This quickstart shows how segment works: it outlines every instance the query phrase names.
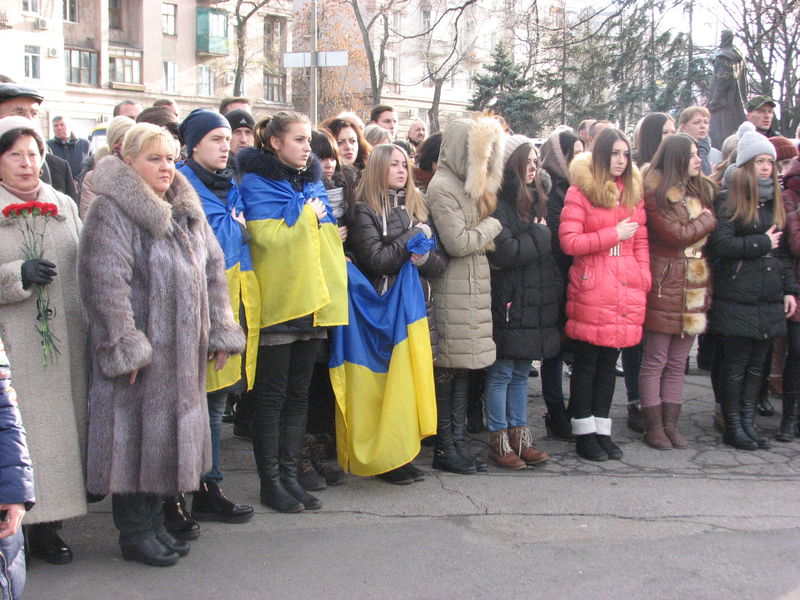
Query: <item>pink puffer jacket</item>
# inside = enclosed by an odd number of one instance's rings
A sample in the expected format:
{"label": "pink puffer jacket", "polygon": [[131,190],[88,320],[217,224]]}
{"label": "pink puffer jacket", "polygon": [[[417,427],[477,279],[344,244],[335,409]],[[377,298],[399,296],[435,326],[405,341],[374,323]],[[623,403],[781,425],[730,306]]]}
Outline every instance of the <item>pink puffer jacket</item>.
{"label": "pink puffer jacket", "polygon": [[[651,285],[645,209],[641,201],[632,209],[618,205],[608,208],[592,205],[586,195],[593,182],[590,170],[591,154],[585,153],[575,158],[570,166],[570,178],[573,184],[567,191],[559,229],[560,244],[565,253],[575,257],[569,272],[566,312],[567,316],[566,333],[570,338],[585,341],[595,345],[618,348],[634,346],[641,341],[643,324],[645,319],[646,295]],[[616,228],[617,223],[628,217],[640,224],[635,235],[620,243]],[[634,184],[640,197],[642,186],[640,173],[634,168]],[[621,194],[622,184],[618,181],[615,189],[609,185],[607,192]]]}

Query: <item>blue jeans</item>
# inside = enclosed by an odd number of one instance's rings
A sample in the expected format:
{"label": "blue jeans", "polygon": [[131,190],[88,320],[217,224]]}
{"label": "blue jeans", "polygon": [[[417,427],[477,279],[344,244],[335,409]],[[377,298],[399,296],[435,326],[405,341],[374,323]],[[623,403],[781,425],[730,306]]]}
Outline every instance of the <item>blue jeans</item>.
{"label": "blue jeans", "polygon": [[219,483],[223,480],[223,476],[219,468],[220,456],[220,441],[221,437],[222,421],[229,392],[226,390],[219,390],[207,394],[209,416],[211,436],[212,458],[212,466],[210,471],[204,475],[203,479],[208,482]]}
{"label": "blue jeans", "polygon": [[485,410],[488,430],[492,432],[525,425],[527,420],[528,380],[531,364],[531,360],[521,359],[498,359],[488,370],[485,385],[484,396]]}

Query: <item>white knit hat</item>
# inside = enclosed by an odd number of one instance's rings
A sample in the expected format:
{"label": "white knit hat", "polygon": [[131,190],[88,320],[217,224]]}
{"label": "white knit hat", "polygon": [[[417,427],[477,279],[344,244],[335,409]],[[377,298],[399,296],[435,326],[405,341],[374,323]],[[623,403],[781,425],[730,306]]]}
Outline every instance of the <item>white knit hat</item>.
{"label": "white knit hat", "polygon": [[752,159],[760,155],[765,154],[776,158],[776,152],[775,148],[768,138],[761,134],[754,131],[745,131],[740,137],[737,146],[737,151],[736,166],[740,167]]}
{"label": "white knit hat", "polygon": [[532,142],[528,137],[518,134],[517,134],[506,137],[503,159],[503,166],[507,163],[512,154],[522,145],[527,143],[534,147]]}

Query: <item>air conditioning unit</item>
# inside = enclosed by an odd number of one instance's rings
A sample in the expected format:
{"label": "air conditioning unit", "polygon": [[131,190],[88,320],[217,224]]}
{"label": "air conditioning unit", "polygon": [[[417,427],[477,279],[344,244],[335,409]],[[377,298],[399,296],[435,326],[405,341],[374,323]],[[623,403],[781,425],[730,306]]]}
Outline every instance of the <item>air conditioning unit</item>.
{"label": "air conditioning unit", "polygon": [[57,57],[58,55],[58,49],[54,47],[51,47],[47,48],[47,56],[53,58]]}
{"label": "air conditioning unit", "polygon": [[34,22],[34,25],[35,29],[40,30],[45,30],[49,29],[49,23],[47,19],[43,18],[36,18]]}

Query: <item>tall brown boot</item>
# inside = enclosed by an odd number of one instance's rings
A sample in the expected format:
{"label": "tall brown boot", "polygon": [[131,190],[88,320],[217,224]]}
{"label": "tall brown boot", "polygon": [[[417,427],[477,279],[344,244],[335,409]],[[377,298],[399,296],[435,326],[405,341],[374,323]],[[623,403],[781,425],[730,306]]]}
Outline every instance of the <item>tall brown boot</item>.
{"label": "tall brown boot", "polygon": [[652,406],[641,406],[641,412],[644,423],[644,435],[643,439],[646,444],[651,447],[660,450],[671,450],[673,446],[669,438],[666,436],[664,423],[662,419],[662,405],[656,405]]}
{"label": "tall brown boot", "polygon": [[512,449],[509,443],[507,429],[494,432],[490,432],[489,457],[489,461],[501,467],[519,470],[520,469],[525,469],[527,465]]}
{"label": "tall brown boot", "polygon": [[533,465],[541,463],[549,459],[549,454],[538,450],[534,447],[530,429],[526,426],[521,426],[508,429],[509,443],[513,451],[528,465]]}
{"label": "tall brown boot", "polygon": [[681,434],[677,428],[678,419],[681,412],[682,403],[661,403],[664,428],[664,432],[669,439],[673,448],[680,449],[685,449],[689,447],[689,443]]}

